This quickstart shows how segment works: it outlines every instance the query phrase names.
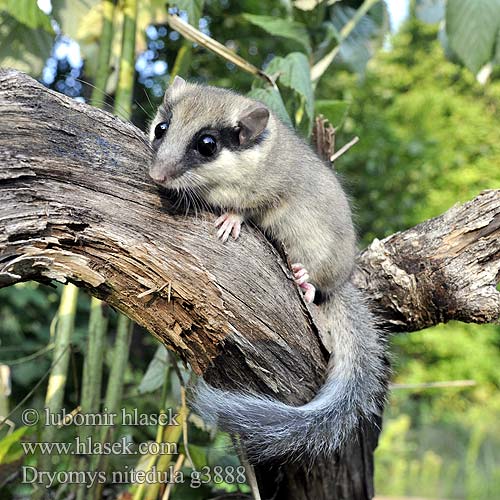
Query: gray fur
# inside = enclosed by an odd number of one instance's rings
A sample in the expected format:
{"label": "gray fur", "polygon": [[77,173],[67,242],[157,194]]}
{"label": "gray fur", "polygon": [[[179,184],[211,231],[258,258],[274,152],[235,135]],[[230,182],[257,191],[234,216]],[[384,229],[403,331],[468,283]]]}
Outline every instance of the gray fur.
{"label": "gray fur", "polygon": [[310,461],[320,455],[329,455],[338,450],[345,444],[362,420],[371,421],[381,415],[386,389],[387,372],[384,360],[384,346],[374,325],[376,320],[369,312],[359,291],[348,283],[338,291],[326,305],[331,319],[330,326],[334,335],[333,358],[330,363],[327,380],[313,400],[300,407],[293,407],[273,399],[251,394],[241,394],[215,389],[205,383],[199,384],[196,390],[195,409],[203,418],[229,432],[241,434],[249,455],[254,461],[265,461],[278,458]]}
{"label": "gray fur", "polygon": [[212,162],[186,165],[186,157],[192,137],[203,127],[239,127],[239,120],[256,102],[230,91],[178,82],[174,88],[169,89],[151,127],[152,140],[155,125],[171,115],[171,124],[164,138],[157,145],[157,156],[149,172],[154,180],[168,188],[184,191],[216,208],[241,214],[244,218],[253,220],[274,239],[284,244],[292,262],[301,262],[307,269],[312,283],[328,298],[322,306],[329,320],[327,327],[334,340],[334,353],[326,382],[313,400],[301,407],[293,407],[272,399],[252,394],[232,393],[213,388],[202,382],[196,390],[195,408],[203,417],[227,431],[240,434],[246,445],[250,456],[257,461],[277,458],[313,458],[319,454],[335,452],[344,444],[363,419],[372,420],[381,413],[386,390],[387,372],[384,359],[384,343],[361,293],[348,282],[354,264],[355,252],[355,235],[348,200],[334,172],[318,158],[308,145],[271,113],[266,128],[251,147],[223,152]]}

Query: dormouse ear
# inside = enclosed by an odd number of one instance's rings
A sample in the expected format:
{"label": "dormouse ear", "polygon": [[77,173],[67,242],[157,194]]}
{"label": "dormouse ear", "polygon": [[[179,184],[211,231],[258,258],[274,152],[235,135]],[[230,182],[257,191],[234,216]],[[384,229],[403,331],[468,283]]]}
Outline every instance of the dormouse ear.
{"label": "dormouse ear", "polygon": [[269,111],[263,104],[255,104],[245,110],[238,121],[238,125],[240,129],[239,136],[239,141],[241,145],[246,144],[256,139],[265,129],[269,120]]}
{"label": "dormouse ear", "polygon": [[183,87],[185,84],[186,86],[186,81],[181,77],[177,75],[176,75],[173,80],[171,84],[168,86],[164,95],[163,102],[165,107],[168,108],[170,107],[170,101],[172,96],[172,92]]}
{"label": "dormouse ear", "polygon": [[176,75],[174,79],[167,89],[164,96],[164,103],[167,104],[171,95],[171,93],[174,89],[178,89],[185,85],[186,81],[181,77]]}
{"label": "dormouse ear", "polygon": [[176,75],[171,85],[169,86],[172,88],[178,88],[186,84],[186,81],[181,77],[177,75]]}

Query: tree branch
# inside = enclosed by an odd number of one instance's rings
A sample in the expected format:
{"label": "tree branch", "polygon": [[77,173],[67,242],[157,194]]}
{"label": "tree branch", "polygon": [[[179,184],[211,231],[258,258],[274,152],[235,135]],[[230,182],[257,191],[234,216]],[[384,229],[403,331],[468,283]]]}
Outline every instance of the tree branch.
{"label": "tree branch", "polygon": [[[277,253],[259,232],[247,228],[240,240],[221,244],[215,237],[212,213],[190,218],[175,212],[171,203],[148,178],[147,169],[152,154],[145,136],[135,127],[109,114],[48,90],[27,76],[13,71],[1,71],[0,76],[0,150],[3,159],[0,172],[0,287],[27,280],[72,281],[126,314],[151,332],[168,347],[174,350],[199,373],[209,371],[213,382],[250,384],[256,388],[289,395],[291,386],[296,388],[295,398],[312,396],[323,373],[325,356],[311,317],[293,282],[292,275]],[[308,382],[303,382],[304,373],[311,375]],[[276,374],[287,373],[283,379]]]}
{"label": "tree branch", "polygon": [[[48,90],[30,78],[13,70],[0,70],[0,150],[2,161],[0,172],[0,287],[28,280],[72,282],[103,299],[138,322],[213,383],[227,387],[250,387],[296,405],[312,398],[322,380],[328,356],[312,316],[321,324],[320,312],[305,306],[289,271],[278,254],[259,232],[247,227],[239,241],[222,244],[216,240],[212,213],[194,217],[176,213],[170,201],[148,180],[147,167],[153,155],[142,132],[111,115]],[[500,191],[491,191],[462,206],[455,207],[442,216],[371,245],[360,257],[360,268],[354,280],[373,297],[391,330],[412,330],[450,319],[483,322],[498,318],[500,298],[493,286],[499,277],[500,240],[499,235]],[[378,434],[360,429],[358,442],[345,451],[336,464],[322,463],[309,475],[296,467],[287,467],[278,498],[331,498],[332,486],[342,483],[335,498],[370,498],[372,487],[370,483],[371,457]]]}
{"label": "tree branch", "polygon": [[426,221],[408,230],[394,234],[381,241],[376,240],[359,255],[358,269],[353,279],[356,285],[364,290],[374,300],[387,328],[393,331],[414,331],[452,320],[458,320],[471,323],[497,322],[500,318],[500,293],[495,289],[500,279],[500,190],[490,190],[482,193],[474,199],[462,205],[456,205],[441,216]]}

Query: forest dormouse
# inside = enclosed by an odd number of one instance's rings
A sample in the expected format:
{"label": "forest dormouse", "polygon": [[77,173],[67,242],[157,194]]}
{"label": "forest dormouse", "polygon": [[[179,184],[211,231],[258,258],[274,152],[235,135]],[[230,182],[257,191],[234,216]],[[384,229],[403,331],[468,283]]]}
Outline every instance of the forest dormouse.
{"label": "forest dormouse", "polygon": [[386,391],[387,374],[384,341],[360,291],[349,282],[356,255],[356,237],[348,200],[334,171],[319,158],[308,145],[263,104],[228,90],[189,83],[177,76],[168,89],[151,125],[150,137],[155,156],[149,173],[153,181],[170,190],[191,194],[223,214],[216,221],[219,236],[224,242],[231,235],[237,239],[244,220],[251,220],[275,241],[283,244],[293,264],[292,268],[297,284],[303,290],[306,303],[320,296],[324,315],[328,318],[326,326],[333,339],[333,352],[326,381],[314,399],[301,407],[294,407],[264,396],[220,390],[203,383],[197,388],[194,406],[203,418],[218,425],[225,431],[239,434],[254,461],[299,459],[337,452],[364,419],[371,421],[380,415]]}

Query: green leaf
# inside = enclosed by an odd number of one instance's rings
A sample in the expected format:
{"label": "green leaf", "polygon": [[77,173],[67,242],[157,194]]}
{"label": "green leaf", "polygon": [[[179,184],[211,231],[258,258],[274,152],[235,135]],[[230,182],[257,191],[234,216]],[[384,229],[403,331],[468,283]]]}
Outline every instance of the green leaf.
{"label": "green leaf", "polygon": [[450,45],[457,55],[472,72],[477,73],[483,65],[494,59],[494,50],[500,27],[500,0],[448,0],[446,8],[446,29]]}
{"label": "green leaf", "polygon": [[374,4],[373,0],[365,0],[363,3],[364,9],[360,8],[356,10],[346,6],[340,5],[333,7],[331,15],[331,22],[341,34],[341,42],[339,48],[340,57],[356,72],[363,75],[368,62],[373,55],[376,49],[381,47],[385,39],[385,35],[389,29],[389,20],[387,10],[384,3]]}
{"label": "green leaf", "polygon": [[193,461],[193,464],[196,470],[201,470],[208,465],[207,457],[210,450],[206,447],[193,444],[189,442],[188,446],[190,455]]}
{"label": "green leaf", "polygon": [[257,26],[274,36],[278,36],[296,41],[306,49],[307,53],[311,52],[310,40],[305,26],[299,22],[268,16],[255,15],[246,13],[243,14],[244,19]]}
{"label": "green leaf", "polygon": [[186,11],[188,16],[188,22],[197,28],[199,20],[202,14],[203,8],[204,0],[175,0],[174,5],[180,10]]}
{"label": "green leaf", "polygon": [[247,94],[249,98],[255,99],[263,103],[269,107],[284,123],[291,127],[294,127],[288,114],[280,94],[278,90],[271,87],[267,87],[265,88],[257,88],[253,89]]}
{"label": "green leaf", "polygon": [[20,447],[17,446],[28,429],[28,427],[24,426],[19,428],[10,434],[9,434],[0,440],[0,464],[5,464],[18,459],[19,451]]}
{"label": "green leaf", "polygon": [[150,363],[142,379],[138,388],[138,392],[141,394],[153,392],[162,386],[165,380],[166,370],[169,365],[167,349],[163,346],[159,346],[152,361]]}
{"label": "green leaf", "polygon": [[417,18],[426,23],[433,24],[440,22],[444,19],[445,11],[445,4],[444,0],[417,0],[416,2],[415,11]]}
{"label": "green leaf", "polygon": [[500,65],[500,31],[499,29],[497,36],[496,49],[496,53],[494,59],[494,64],[496,65]]}
{"label": "green leaf", "polygon": [[5,12],[14,18],[20,23],[31,29],[45,29],[48,33],[53,34],[54,32],[50,22],[50,18],[39,8],[35,0],[0,0],[0,11]]}
{"label": "green leaf", "polygon": [[338,100],[317,100],[315,103],[315,108],[316,114],[321,114],[336,128],[340,126],[345,118],[350,105],[350,103],[346,101]]}
{"label": "green leaf", "polygon": [[309,63],[307,58],[303,53],[297,52],[293,52],[284,58],[280,57],[276,57],[272,59],[266,68],[266,73],[272,76],[278,73],[278,79],[279,83],[287,87],[297,93],[303,99],[305,111],[311,125],[314,112],[314,98],[311,80]]}
{"label": "green leaf", "polygon": [[97,5],[100,0],[52,0],[52,14],[59,25],[63,34],[64,34],[76,41],[80,41],[82,37],[79,29],[82,22],[89,13],[91,9]]}
{"label": "green leaf", "polygon": [[53,38],[45,29],[32,29],[5,13],[0,13],[0,38],[2,42],[0,45],[0,66],[14,68],[27,73],[35,77],[39,77],[41,73],[46,60],[50,55],[53,43]]}

